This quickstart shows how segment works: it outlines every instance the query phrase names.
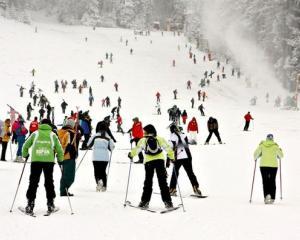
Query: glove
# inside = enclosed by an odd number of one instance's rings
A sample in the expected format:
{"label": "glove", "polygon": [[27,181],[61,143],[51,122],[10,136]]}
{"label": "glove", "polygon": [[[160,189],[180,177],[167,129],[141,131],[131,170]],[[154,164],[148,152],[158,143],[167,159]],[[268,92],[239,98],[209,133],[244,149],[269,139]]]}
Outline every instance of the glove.
{"label": "glove", "polygon": [[133,158],[131,154],[131,152],[128,153],[128,157],[132,162]]}
{"label": "glove", "polygon": [[29,159],[30,155],[29,153],[25,158],[25,162],[26,161]]}

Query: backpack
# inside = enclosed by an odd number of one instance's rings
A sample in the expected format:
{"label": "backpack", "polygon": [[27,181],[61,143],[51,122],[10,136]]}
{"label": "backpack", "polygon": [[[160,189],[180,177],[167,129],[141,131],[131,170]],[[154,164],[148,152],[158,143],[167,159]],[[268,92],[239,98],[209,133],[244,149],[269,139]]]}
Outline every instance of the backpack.
{"label": "backpack", "polygon": [[157,139],[153,136],[150,136],[146,137],[145,154],[150,155],[156,155],[162,152],[162,150],[159,144]]}

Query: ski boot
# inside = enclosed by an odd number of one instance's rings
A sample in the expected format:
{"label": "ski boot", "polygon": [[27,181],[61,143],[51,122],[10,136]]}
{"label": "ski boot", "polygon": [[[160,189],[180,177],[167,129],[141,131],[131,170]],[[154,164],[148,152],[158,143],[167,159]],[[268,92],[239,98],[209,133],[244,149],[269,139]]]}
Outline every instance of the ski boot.
{"label": "ski boot", "polygon": [[29,214],[33,214],[34,202],[35,201],[32,201],[28,200],[27,206],[25,208],[25,213],[31,215]]}
{"label": "ski boot", "polygon": [[202,194],[200,190],[197,186],[193,186],[193,190],[195,194],[195,195],[202,196]]}
{"label": "ski boot", "polygon": [[46,211],[50,212],[53,212],[55,210],[55,206],[53,200],[48,200],[47,205],[48,210]]}
{"label": "ski boot", "polygon": [[173,207],[173,203],[170,201],[166,201],[164,202],[166,209],[174,208]]}
{"label": "ski boot", "polygon": [[102,190],[103,186],[103,184],[102,180],[98,180],[96,188],[96,192],[100,192]]}
{"label": "ski boot", "polygon": [[146,209],[149,208],[149,202],[145,201],[141,201],[138,206],[138,207],[142,209]]}

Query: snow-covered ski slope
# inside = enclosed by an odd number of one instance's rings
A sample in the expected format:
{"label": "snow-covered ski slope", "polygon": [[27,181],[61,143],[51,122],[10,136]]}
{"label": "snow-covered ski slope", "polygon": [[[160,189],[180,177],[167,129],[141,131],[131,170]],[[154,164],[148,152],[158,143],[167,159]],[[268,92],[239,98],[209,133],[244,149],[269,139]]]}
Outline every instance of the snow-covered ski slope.
{"label": "snow-covered ski slope", "polygon": [[[17,206],[23,206],[27,203],[25,195],[28,186],[29,166],[27,164],[19,191],[13,213],[9,212],[23,164],[8,162],[0,162],[0,240],[21,239],[70,239],[74,240],[91,239],[137,239],[142,240],[153,239],[264,240],[300,239],[300,190],[299,185],[300,167],[297,148],[299,140],[299,112],[286,111],[273,108],[275,96],[282,94],[275,83],[258,82],[258,89],[246,87],[244,76],[240,79],[230,77],[231,69],[230,65],[224,65],[228,78],[217,83],[215,74],[209,88],[202,89],[207,91],[208,97],[204,104],[206,117],[199,117],[197,96],[198,84],[205,70],[216,70],[216,62],[202,62],[203,53],[192,50],[198,56],[196,65],[189,59],[184,37],[174,37],[172,33],[166,33],[162,37],[160,32],[152,32],[150,37],[140,36],[135,41],[133,31],[120,29],[95,29],[84,27],[65,26],[48,23],[37,23],[38,33],[33,32],[35,25],[29,26],[0,18],[0,77],[1,81],[0,98],[0,107],[1,119],[8,117],[6,103],[10,104],[26,116],[25,108],[29,100],[28,89],[32,80],[45,92],[51,103],[55,106],[56,124],[60,124],[63,118],[60,105],[63,98],[68,102],[68,112],[78,106],[83,110],[90,110],[94,125],[112,110],[101,107],[101,99],[109,95],[114,107],[118,96],[122,98],[121,114],[124,122],[123,127],[126,132],[131,126],[133,117],[139,117],[143,124],[153,123],[162,137],[169,138],[167,109],[175,104],[188,112],[188,121],[193,115],[197,118],[200,129],[198,136],[199,143],[204,143],[207,134],[206,123],[209,116],[218,118],[221,137],[226,145],[192,146],[193,162],[194,170],[200,184],[201,191],[210,197],[203,199],[183,198],[186,212],[180,210],[162,215],[123,206],[128,175],[129,164],[120,164],[116,162],[128,162],[126,148],[130,148],[129,136],[114,133],[117,140],[116,149],[113,153],[107,192],[96,192],[90,151],[76,174],[75,182],[70,190],[76,196],[71,199],[74,215],[70,215],[70,211],[67,199],[57,196],[55,203],[61,210],[47,218],[43,216],[46,210],[46,198],[42,179],[37,194],[35,210],[37,217],[32,218],[25,216],[17,210]],[[272,133],[286,155],[282,160],[283,201],[279,200],[279,173],[277,180],[277,198],[274,205],[264,205],[260,172],[257,168],[253,197],[253,203],[249,204],[250,190],[254,165],[253,152],[257,145],[268,133]],[[144,177],[144,165],[132,165],[128,199],[134,204],[138,204],[141,195]],[[80,96],[77,90],[71,89],[70,81],[75,78],[81,81],[86,78],[93,89],[95,100],[93,108],[88,108],[88,90],[84,88],[84,93]],[[181,169],[179,183],[183,195],[188,196],[193,192],[185,172]],[[69,83],[66,93],[54,94],[54,82],[65,78]],[[248,133],[242,131],[244,122],[243,115],[250,110],[255,120]],[[159,195],[153,194],[149,207],[160,210],[164,207]],[[155,115],[156,91],[161,93],[162,116]],[[55,170],[56,193],[59,193],[60,172],[56,165]],[[20,99],[17,84],[22,84],[26,89],[25,97]],[[249,106],[249,99],[255,95],[258,96],[258,106]],[[106,52],[113,53],[113,64],[104,58]],[[185,89],[187,80],[192,80],[192,90]],[[190,101],[193,96],[196,100],[195,109],[191,109]],[[154,178],[153,192],[159,191],[156,178]],[[178,100],[174,101],[172,91],[178,89]],[[113,85],[117,81],[119,85],[119,92],[115,93]],[[270,93],[270,103],[265,103],[264,95]],[[33,79],[30,72],[33,67],[37,70],[36,75]],[[101,70],[96,62],[104,60],[104,66]],[[173,198],[174,206],[180,203],[180,198]],[[106,78],[102,84],[99,78],[102,73]],[[111,130],[116,131],[116,124],[112,122]],[[171,66],[173,58],[176,60],[176,68]],[[10,159],[9,148],[6,159]],[[213,136],[211,143],[217,142]],[[125,46],[126,38],[130,43]],[[78,160],[84,155],[82,151]],[[167,173],[171,175],[171,167]],[[132,47],[133,55],[129,54]],[[123,42],[119,42],[122,35]]]}

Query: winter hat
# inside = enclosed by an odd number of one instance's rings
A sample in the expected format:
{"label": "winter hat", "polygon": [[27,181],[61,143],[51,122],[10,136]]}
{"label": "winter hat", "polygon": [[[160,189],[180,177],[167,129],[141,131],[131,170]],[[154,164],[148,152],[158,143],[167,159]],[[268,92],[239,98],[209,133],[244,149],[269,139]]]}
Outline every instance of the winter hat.
{"label": "winter hat", "polygon": [[104,119],[104,121],[109,122],[111,122],[110,118],[110,114],[108,117],[107,115]]}
{"label": "winter hat", "polygon": [[136,117],[131,120],[134,121],[138,122],[139,121],[138,117]]}
{"label": "winter hat", "polygon": [[157,133],[155,127],[151,124],[146,125],[143,129],[147,134],[151,134],[155,136],[157,135]]}
{"label": "winter hat", "polygon": [[41,124],[46,124],[51,126],[52,125],[50,120],[46,118],[41,120]]}
{"label": "winter hat", "polygon": [[73,119],[69,118],[70,119],[66,119],[64,125],[64,126],[68,126],[72,128],[76,127],[75,126],[75,121]]}
{"label": "winter hat", "polygon": [[266,138],[268,140],[273,140],[274,138],[273,134],[268,134]]}

